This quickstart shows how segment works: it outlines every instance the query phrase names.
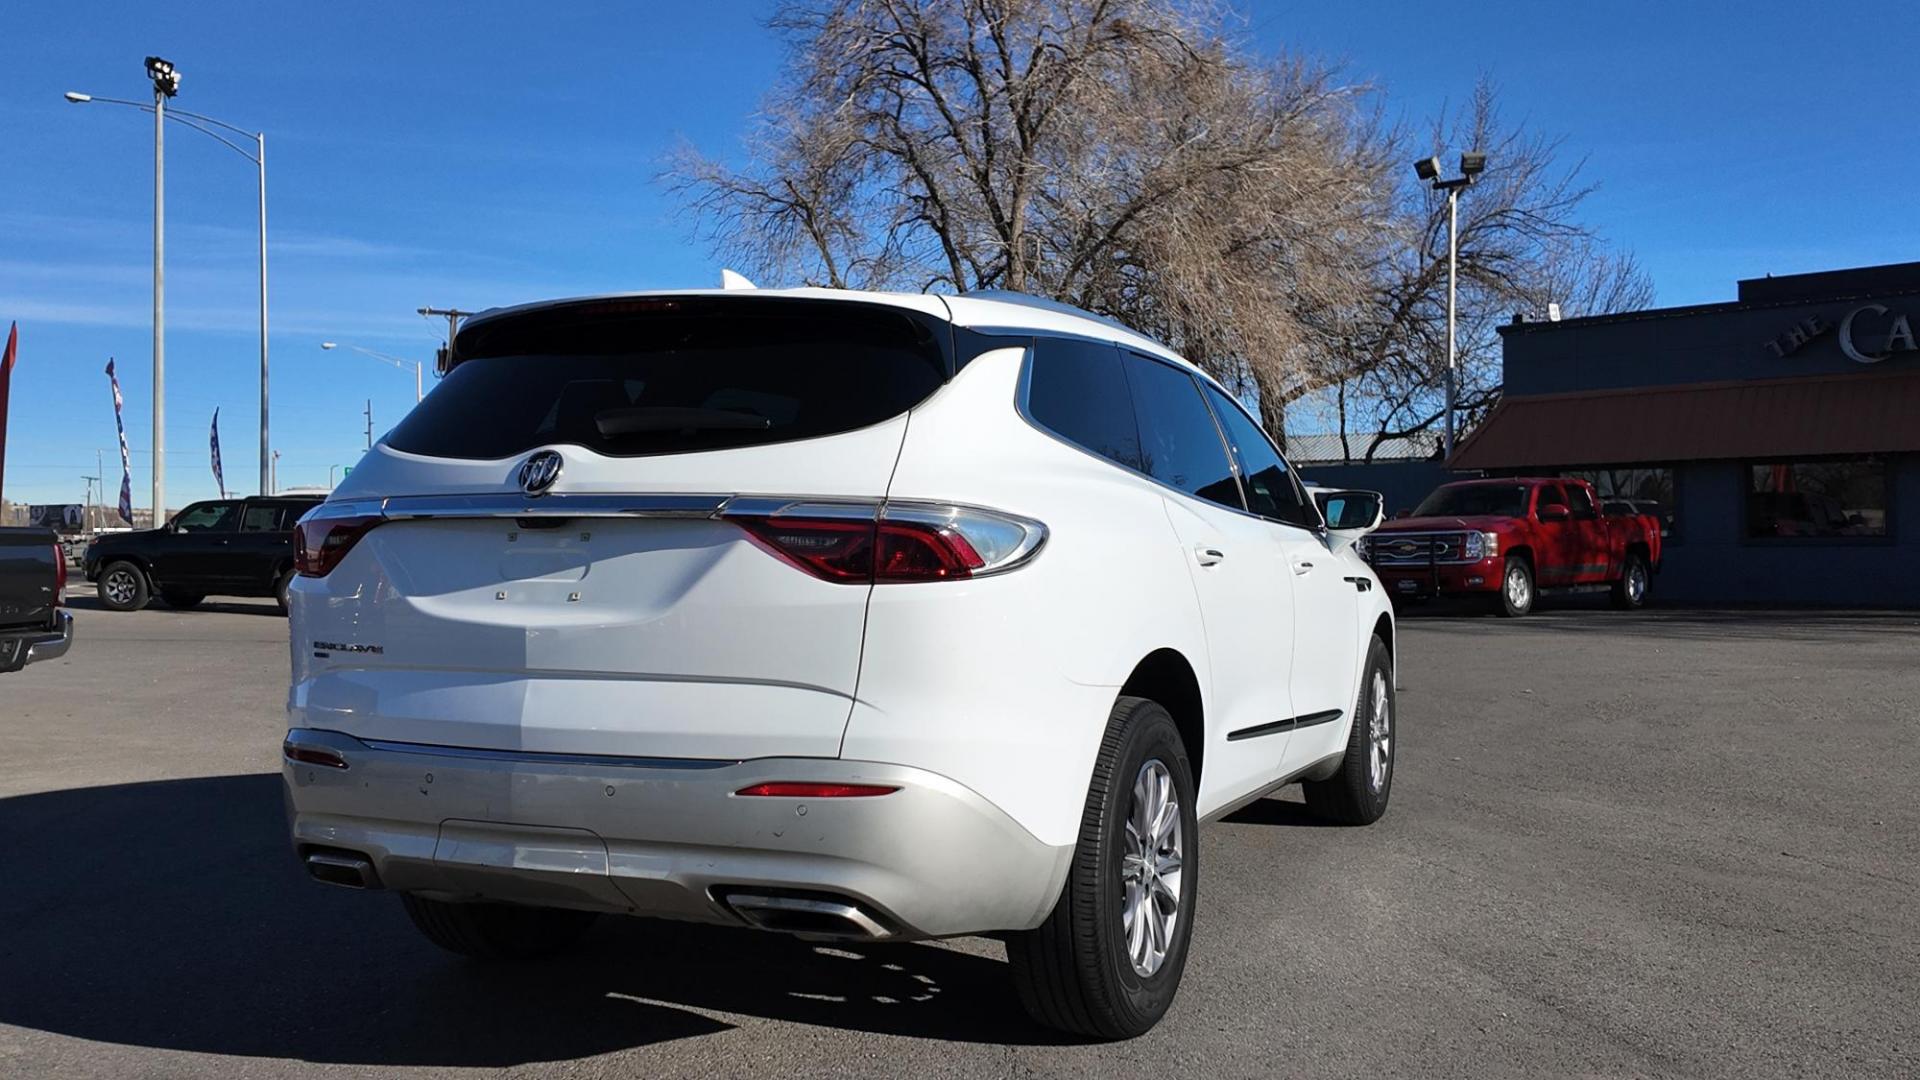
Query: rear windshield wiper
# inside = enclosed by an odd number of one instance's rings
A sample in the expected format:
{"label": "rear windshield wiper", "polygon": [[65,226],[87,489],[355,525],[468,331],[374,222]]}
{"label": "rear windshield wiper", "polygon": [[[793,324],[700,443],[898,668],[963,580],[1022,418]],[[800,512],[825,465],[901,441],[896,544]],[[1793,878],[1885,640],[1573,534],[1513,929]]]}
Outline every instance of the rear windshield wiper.
{"label": "rear windshield wiper", "polygon": [[604,410],[595,415],[595,426],[603,437],[665,432],[686,433],[715,430],[766,430],[773,422],[765,416],[726,409],[695,407],[636,406]]}

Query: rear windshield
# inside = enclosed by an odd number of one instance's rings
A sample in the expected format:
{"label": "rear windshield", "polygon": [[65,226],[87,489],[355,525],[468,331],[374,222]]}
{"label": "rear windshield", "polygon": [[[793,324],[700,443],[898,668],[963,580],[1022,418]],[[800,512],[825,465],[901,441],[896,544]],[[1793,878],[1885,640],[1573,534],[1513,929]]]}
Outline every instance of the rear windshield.
{"label": "rear windshield", "polygon": [[1473,484],[1441,487],[1430,494],[1415,511],[1415,516],[1484,516],[1525,517],[1528,488],[1524,485]]}
{"label": "rear windshield", "polygon": [[899,415],[928,397],[945,380],[944,324],[896,309],[840,302],[728,299],[622,301],[566,306],[488,321],[460,334],[460,363],[385,439],[396,450],[437,457],[497,460],[551,444],[573,444],[613,457],[713,450],[814,438],[865,427]]}

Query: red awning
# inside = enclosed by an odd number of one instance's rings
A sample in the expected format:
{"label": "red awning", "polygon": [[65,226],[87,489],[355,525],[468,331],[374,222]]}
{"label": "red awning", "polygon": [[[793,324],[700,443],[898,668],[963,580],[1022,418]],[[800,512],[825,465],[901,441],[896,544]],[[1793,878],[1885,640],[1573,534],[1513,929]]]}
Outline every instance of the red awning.
{"label": "red awning", "polygon": [[1457,449],[1450,466],[1459,469],[1496,469],[1674,462],[1690,460],[1780,458],[1920,452],[1920,372],[1880,373],[1854,374],[1668,386],[1503,398],[1486,420]]}

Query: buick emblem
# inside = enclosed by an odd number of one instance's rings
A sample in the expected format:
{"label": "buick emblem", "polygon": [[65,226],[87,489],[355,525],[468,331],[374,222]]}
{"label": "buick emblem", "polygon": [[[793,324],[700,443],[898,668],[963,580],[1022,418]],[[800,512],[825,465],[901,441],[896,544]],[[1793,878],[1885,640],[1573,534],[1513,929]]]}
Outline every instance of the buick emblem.
{"label": "buick emblem", "polygon": [[518,472],[518,481],[525,494],[531,497],[537,497],[546,493],[559,478],[563,465],[563,459],[558,452],[550,449],[540,451],[530,456],[521,466]]}

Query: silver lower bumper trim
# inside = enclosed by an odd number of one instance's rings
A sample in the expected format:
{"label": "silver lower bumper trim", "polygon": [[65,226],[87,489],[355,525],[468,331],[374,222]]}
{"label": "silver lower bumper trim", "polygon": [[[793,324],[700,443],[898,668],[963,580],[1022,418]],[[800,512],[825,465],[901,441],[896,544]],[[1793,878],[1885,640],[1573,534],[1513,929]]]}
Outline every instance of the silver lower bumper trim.
{"label": "silver lower bumper trim", "polygon": [[[1045,845],[981,795],[939,774],[901,765],[816,758],[770,758],[724,762],[469,751],[364,741],[338,732],[296,728],[286,736],[289,748],[323,749],[345,763],[334,767],[286,759],[283,774],[295,848],[364,858],[380,887],[450,899],[481,899],[751,926],[815,936],[914,939],[1033,928],[1051,913],[1074,849]],[[849,798],[744,797],[737,792],[765,782],[857,783],[892,787],[884,796]]]}

